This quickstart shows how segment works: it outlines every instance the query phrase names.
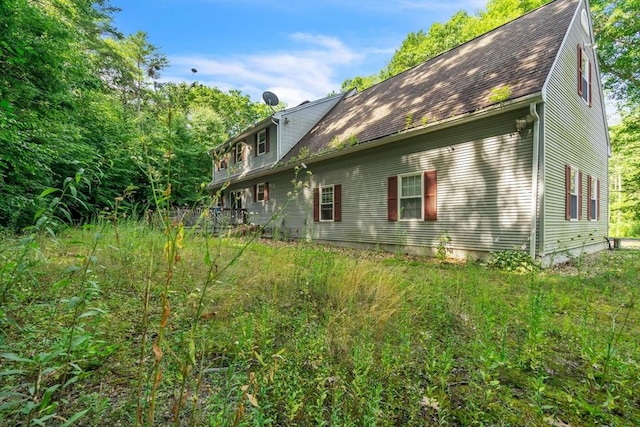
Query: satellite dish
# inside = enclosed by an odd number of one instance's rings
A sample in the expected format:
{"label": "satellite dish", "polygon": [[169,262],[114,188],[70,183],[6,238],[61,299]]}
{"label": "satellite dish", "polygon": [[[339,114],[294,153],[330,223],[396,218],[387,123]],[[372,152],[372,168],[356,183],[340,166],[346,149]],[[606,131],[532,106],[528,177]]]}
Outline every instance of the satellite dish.
{"label": "satellite dish", "polygon": [[273,93],[269,91],[265,91],[262,96],[265,103],[271,107],[278,105],[279,101],[278,97]]}

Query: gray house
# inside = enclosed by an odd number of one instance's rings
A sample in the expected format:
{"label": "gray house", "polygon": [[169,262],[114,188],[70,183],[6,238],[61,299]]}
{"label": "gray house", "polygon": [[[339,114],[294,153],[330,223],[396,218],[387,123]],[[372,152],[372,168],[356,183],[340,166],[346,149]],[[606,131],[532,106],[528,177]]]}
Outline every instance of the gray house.
{"label": "gray house", "polygon": [[[605,109],[587,0],[555,0],[509,23],[359,93],[351,92],[332,96],[280,111],[211,151],[214,164],[211,191],[221,191],[224,208],[246,211],[251,223],[278,228],[288,236],[328,244],[377,248],[432,255],[445,239],[456,257],[483,256],[491,252],[519,248],[546,263],[562,260],[566,255],[605,249],[608,226],[608,157],[610,152]],[[292,198],[295,168],[303,164],[313,175],[296,177],[310,182]]]}

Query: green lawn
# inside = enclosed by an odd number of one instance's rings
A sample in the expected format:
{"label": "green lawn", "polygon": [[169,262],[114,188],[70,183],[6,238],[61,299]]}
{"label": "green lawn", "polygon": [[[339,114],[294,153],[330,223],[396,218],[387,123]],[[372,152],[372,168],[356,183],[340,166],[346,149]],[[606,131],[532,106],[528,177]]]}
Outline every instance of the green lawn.
{"label": "green lawn", "polygon": [[385,253],[356,251],[246,238],[222,239],[186,234],[173,227],[167,234],[132,222],[117,227],[104,223],[31,239],[5,235],[0,245],[0,425],[8,425],[271,425],[304,426],[427,425],[640,426],[640,315],[638,310],[640,250],[622,250],[574,259],[569,265],[546,271],[518,274],[488,268],[478,263],[450,262]]}

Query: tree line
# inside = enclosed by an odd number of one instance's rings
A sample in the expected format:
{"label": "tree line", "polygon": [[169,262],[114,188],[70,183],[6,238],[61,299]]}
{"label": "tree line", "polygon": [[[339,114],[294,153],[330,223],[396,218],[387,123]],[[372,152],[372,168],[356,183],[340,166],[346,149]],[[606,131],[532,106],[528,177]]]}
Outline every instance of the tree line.
{"label": "tree line", "polygon": [[[75,220],[88,220],[102,209],[114,206],[116,199],[134,214],[153,204],[157,192],[166,194],[169,181],[172,201],[178,205],[192,204],[204,195],[203,186],[210,173],[211,163],[206,151],[270,112],[267,106],[252,101],[238,90],[225,91],[197,84],[159,84],[160,73],[168,66],[167,58],[142,31],[125,37],[114,27],[112,17],[119,11],[104,0],[3,0],[0,5],[0,159],[0,226],[18,229],[30,224],[44,201],[36,197],[48,188],[62,186],[66,178],[81,172],[83,187],[70,209]],[[640,0],[591,0],[591,4],[600,68],[608,97],[616,104],[621,121],[611,128],[612,148],[610,189],[612,230],[616,235],[640,235],[640,164],[638,160],[640,129]],[[357,88],[361,90],[429,59],[544,4],[549,0],[490,0],[485,8],[471,14],[461,10],[445,23],[435,23],[428,30],[409,33],[388,63],[379,73],[367,76],[355,76],[342,83],[342,90]]]}
{"label": "tree line", "polygon": [[108,0],[3,0],[0,4],[0,152],[0,225],[17,230],[30,224],[46,202],[37,196],[49,188],[61,188],[68,177],[81,176],[69,206],[70,215],[74,221],[88,221],[104,209],[113,208],[116,202],[132,214],[142,212],[154,202],[154,192],[167,194],[169,181],[172,202],[181,205],[194,203],[206,193],[203,189],[212,168],[207,149],[225,140],[232,134],[267,115],[270,111],[267,106],[252,102],[249,97],[236,90],[226,92],[198,84],[159,84],[160,73],[169,64],[166,56],[148,40],[147,34],[141,31],[125,37],[114,27],[112,18],[119,10],[110,6]]}

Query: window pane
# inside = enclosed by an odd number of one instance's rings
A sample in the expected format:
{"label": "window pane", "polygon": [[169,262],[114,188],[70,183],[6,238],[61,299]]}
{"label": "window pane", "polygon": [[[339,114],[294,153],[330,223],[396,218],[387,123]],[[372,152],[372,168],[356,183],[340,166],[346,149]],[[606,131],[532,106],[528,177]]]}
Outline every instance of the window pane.
{"label": "window pane", "polygon": [[597,219],[597,200],[591,200],[591,218],[589,219]]}
{"label": "window pane", "polygon": [[262,131],[258,133],[258,139],[257,148],[258,154],[264,154],[266,151],[266,131]]}
{"label": "window pane", "polygon": [[572,194],[571,197],[571,207],[570,205],[571,211],[571,218],[573,219],[577,219],[578,217],[578,199],[577,195]]}
{"label": "window pane", "polygon": [[323,188],[322,191],[322,196],[321,203],[324,204],[328,203],[331,204],[333,203],[333,188]]}
{"label": "window pane", "polygon": [[585,101],[589,101],[589,59],[583,53],[582,74],[582,96]]}
{"label": "window pane", "polygon": [[401,219],[417,219],[421,218],[421,197],[416,198],[407,198],[401,199],[400,205],[401,211]]}
{"label": "window pane", "polygon": [[410,197],[421,196],[421,175],[415,175],[417,176],[402,177],[401,197]]}
{"label": "window pane", "polygon": [[322,205],[321,208],[321,220],[332,220],[333,218],[333,205]]}
{"label": "window pane", "polygon": [[577,187],[576,183],[577,173],[572,168],[571,172],[571,176],[570,189],[571,194],[577,194]]}
{"label": "window pane", "polygon": [[334,207],[333,203],[334,199],[334,187],[326,187],[321,189],[320,211],[320,220],[333,220],[333,211]]}
{"label": "window pane", "polygon": [[259,201],[263,201],[264,199],[265,188],[264,184],[258,184],[257,187],[257,200]]}

